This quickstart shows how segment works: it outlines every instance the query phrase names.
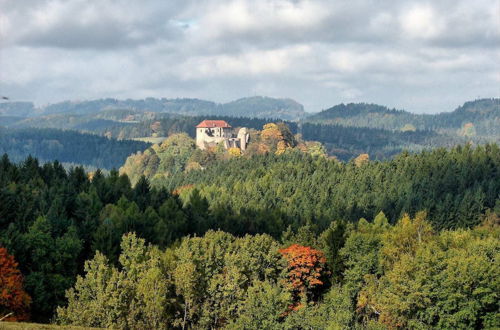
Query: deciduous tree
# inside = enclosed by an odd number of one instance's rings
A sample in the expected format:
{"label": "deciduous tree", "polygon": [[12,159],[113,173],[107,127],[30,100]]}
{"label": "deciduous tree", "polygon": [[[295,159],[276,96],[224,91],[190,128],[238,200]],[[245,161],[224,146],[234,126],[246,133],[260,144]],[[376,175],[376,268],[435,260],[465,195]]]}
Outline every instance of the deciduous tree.
{"label": "deciduous tree", "polygon": [[18,321],[27,320],[29,317],[28,309],[31,302],[31,299],[27,293],[23,290],[23,277],[13,256],[8,254],[7,250],[0,246],[0,321]]}

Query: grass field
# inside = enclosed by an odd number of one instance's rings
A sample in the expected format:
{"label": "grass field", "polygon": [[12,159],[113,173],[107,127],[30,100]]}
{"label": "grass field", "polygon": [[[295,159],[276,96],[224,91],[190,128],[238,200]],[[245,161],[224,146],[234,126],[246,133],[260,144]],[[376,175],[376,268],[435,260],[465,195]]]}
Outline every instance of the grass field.
{"label": "grass field", "polygon": [[160,143],[166,139],[168,138],[166,137],[142,137],[140,138],[134,138],[131,140],[146,142],[155,144]]}
{"label": "grass field", "polygon": [[50,324],[25,323],[23,322],[0,322],[0,330],[35,330],[42,329],[69,330],[83,330],[98,329],[96,328],[77,327],[69,326],[61,326]]}

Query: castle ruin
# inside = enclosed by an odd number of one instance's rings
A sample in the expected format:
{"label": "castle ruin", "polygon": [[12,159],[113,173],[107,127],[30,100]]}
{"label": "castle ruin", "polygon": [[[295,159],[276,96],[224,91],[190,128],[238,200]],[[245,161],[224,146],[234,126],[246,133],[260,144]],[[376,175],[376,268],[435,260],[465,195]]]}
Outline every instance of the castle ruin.
{"label": "castle ruin", "polygon": [[222,143],[226,149],[233,148],[238,148],[245,151],[249,141],[249,133],[245,127],[239,129],[238,133],[236,134],[230,125],[225,120],[204,120],[196,126],[196,145],[203,150],[209,147],[218,145],[218,144]]}

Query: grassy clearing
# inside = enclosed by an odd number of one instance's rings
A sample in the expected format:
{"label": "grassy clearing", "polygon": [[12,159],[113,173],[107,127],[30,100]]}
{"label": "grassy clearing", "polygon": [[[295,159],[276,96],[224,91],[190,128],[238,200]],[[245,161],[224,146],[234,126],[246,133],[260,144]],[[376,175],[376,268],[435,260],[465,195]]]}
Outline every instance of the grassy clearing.
{"label": "grassy clearing", "polygon": [[140,138],[134,138],[131,140],[146,142],[155,144],[163,142],[168,137],[142,137]]}

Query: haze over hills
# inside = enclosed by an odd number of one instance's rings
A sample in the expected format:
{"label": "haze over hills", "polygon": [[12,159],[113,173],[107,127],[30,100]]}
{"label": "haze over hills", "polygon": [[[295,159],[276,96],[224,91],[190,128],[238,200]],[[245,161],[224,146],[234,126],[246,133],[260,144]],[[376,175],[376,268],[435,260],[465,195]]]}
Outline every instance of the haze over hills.
{"label": "haze over hills", "polygon": [[61,163],[70,165],[81,165],[91,168],[98,168],[107,170],[120,167],[125,161],[130,154],[146,149],[150,145],[141,141],[108,139],[102,136],[98,136],[94,134],[87,134],[74,131],[55,129],[26,128],[16,129],[4,128],[0,127],[0,155],[7,154],[10,160],[16,162],[20,162],[30,155],[37,158],[43,163],[57,160]]}
{"label": "haze over hills", "polygon": [[[306,117],[302,105],[290,99],[274,99],[266,97],[250,97],[223,104],[195,99],[160,99],[128,100],[104,99],[81,102],[64,102],[37,109],[29,102],[0,103],[0,126],[18,129],[33,127],[72,130],[104,136],[121,140],[138,139],[146,141],[183,132],[193,137],[196,124],[206,118],[225,120],[234,127],[245,127],[260,130],[266,122],[284,120],[294,134],[300,133],[305,140],[322,142],[330,155],[346,161],[366,152],[373,159],[386,159],[404,150],[417,151],[439,147],[449,147],[466,143],[480,144],[500,141],[500,99],[484,99],[467,102],[456,110],[432,115],[416,114],[379,105],[363,103],[342,104]],[[9,140],[4,140],[4,149],[14,150]],[[37,148],[35,155],[44,156],[47,152]],[[20,131],[23,135],[28,131]]]}
{"label": "haze over hills", "polygon": [[[426,114],[416,114],[401,110],[390,109],[384,106],[374,104],[358,103],[340,104],[311,116],[307,117],[306,121],[321,124],[335,124],[347,126],[378,128],[393,130],[433,130],[441,132],[455,133],[457,129],[463,129],[465,125],[470,124],[464,129],[475,130],[475,135],[486,136],[491,136],[500,135],[500,99],[496,98],[482,99],[467,102],[452,112],[444,112],[432,115]],[[466,130],[462,134],[467,134]]]}
{"label": "haze over hills", "polygon": [[119,100],[110,98],[86,101],[65,101],[38,108],[34,107],[33,103],[27,102],[10,102],[0,103],[0,116],[11,116],[30,117],[43,115],[62,114],[86,115],[114,109],[142,111],[162,113],[170,113],[186,115],[210,115],[265,118],[275,118],[285,120],[293,120],[305,117],[304,107],[299,103],[291,99],[282,99],[259,96],[242,98],[231,102],[222,104],[204,100],[181,98],[173,99],[159,98],[148,98],[141,100]]}

